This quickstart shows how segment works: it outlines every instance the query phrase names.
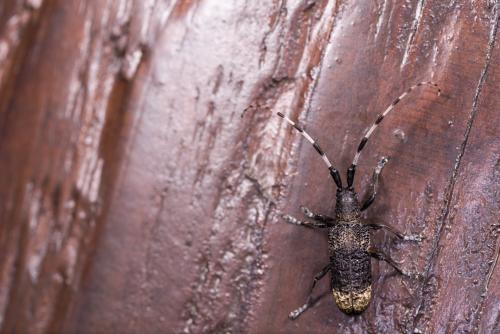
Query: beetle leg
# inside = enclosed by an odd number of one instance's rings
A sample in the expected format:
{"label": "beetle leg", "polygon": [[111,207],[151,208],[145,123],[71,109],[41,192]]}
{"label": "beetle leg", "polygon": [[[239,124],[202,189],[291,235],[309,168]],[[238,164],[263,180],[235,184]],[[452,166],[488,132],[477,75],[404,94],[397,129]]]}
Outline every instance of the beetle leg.
{"label": "beetle leg", "polygon": [[331,217],[314,213],[306,207],[302,206],[300,208],[305,216],[314,220],[317,221],[324,223],[330,226],[332,226],[335,219]]}
{"label": "beetle leg", "polygon": [[393,234],[399,238],[400,240],[409,241],[421,242],[424,238],[423,236],[419,234],[415,234],[405,235],[389,225],[376,223],[368,224],[370,227],[377,230],[382,228],[385,229]]}
{"label": "beetle leg", "polygon": [[373,247],[370,247],[368,251],[371,256],[379,260],[387,262],[390,265],[399,273],[406,276],[409,276],[409,273],[400,268],[398,264],[383,252]]}
{"label": "beetle leg", "polygon": [[313,298],[312,295],[313,290],[318,281],[322,278],[329,272],[331,268],[331,264],[329,264],[323,268],[319,273],[315,275],[312,286],[311,287],[309,291],[309,294],[306,303],[295,310],[291,312],[290,311],[289,317],[292,321],[296,319],[303,313],[326,295],[329,295],[329,293],[326,293],[322,295],[316,299]]}
{"label": "beetle leg", "polygon": [[372,178],[371,191],[371,192],[370,196],[366,199],[362,205],[360,210],[363,211],[367,209],[374,201],[377,193],[378,187],[378,179],[385,165],[389,160],[390,159],[386,157],[382,157],[374,171]]}
{"label": "beetle leg", "polygon": [[285,220],[284,221],[290,224],[302,226],[309,228],[325,228],[329,227],[329,225],[323,222],[319,221],[311,221],[313,222],[299,220],[292,216],[288,215],[284,215],[281,217]]}

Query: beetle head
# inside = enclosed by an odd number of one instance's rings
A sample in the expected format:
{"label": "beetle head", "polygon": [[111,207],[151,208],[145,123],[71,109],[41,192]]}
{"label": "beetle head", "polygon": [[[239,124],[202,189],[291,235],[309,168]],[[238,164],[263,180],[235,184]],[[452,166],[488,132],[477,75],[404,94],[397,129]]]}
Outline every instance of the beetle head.
{"label": "beetle head", "polygon": [[335,210],[337,218],[343,221],[350,221],[356,219],[360,217],[360,209],[358,200],[356,192],[351,188],[344,188],[337,190],[336,199],[336,208]]}

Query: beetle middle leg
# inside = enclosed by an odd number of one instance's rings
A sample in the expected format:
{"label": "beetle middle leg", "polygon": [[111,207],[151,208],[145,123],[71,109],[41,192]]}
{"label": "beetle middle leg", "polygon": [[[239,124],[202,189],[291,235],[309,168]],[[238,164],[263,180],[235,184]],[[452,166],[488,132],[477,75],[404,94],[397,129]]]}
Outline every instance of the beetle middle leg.
{"label": "beetle middle leg", "polygon": [[315,275],[312,286],[311,285],[306,303],[301,306],[295,310],[291,312],[290,311],[289,317],[292,321],[296,319],[303,313],[308,309],[311,307],[318,301],[325,296],[330,294],[324,294],[315,300],[313,298],[312,293],[314,288],[319,280],[325,276],[331,269],[331,264],[329,264],[323,268],[319,273]]}
{"label": "beetle middle leg", "polygon": [[404,234],[400,232],[391,226],[389,225],[377,223],[372,223],[367,225],[376,230],[381,229],[385,229],[396,236],[398,239],[406,241],[410,241],[421,242],[424,238],[422,235],[418,234]]}

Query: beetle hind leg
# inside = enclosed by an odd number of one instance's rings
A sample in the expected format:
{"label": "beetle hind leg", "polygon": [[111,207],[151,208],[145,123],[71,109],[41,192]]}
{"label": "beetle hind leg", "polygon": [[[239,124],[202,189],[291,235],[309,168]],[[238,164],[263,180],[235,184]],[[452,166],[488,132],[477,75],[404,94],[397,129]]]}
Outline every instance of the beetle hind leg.
{"label": "beetle hind leg", "polygon": [[368,251],[371,256],[379,260],[384,261],[393,267],[398,273],[411,278],[421,278],[422,275],[419,273],[415,273],[407,271],[401,268],[396,262],[383,252],[373,247],[371,247]]}
{"label": "beetle hind leg", "polygon": [[308,297],[305,304],[304,304],[290,313],[288,317],[292,320],[296,319],[308,309],[310,308],[325,296],[329,295],[329,292],[325,293],[314,300],[312,293],[318,281],[326,275],[331,269],[331,265],[329,264],[323,268],[319,273],[315,275],[312,286],[310,288]]}

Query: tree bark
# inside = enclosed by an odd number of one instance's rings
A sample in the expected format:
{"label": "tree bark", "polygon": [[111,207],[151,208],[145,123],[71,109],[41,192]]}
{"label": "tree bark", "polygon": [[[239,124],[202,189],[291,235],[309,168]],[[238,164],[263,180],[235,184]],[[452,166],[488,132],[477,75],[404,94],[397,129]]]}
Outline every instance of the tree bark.
{"label": "tree bark", "polygon": [[[0,333],[159,333],[437,333],[500,332],[500,272],[498,262],[500,243],[500,112],[500,51],[497,31],[500,11],[499,1],[339,1],[99,0],[3,0],[0,9]],[[431,80],[441,85],[441,97],[423,86],[404,99],[375,131],[362,154],[354,185],[361,197],[370,184],[372,171],[381,155],[392,156],[382,174],[378,197],[362,218],[369,222],[387,223],[406,233],[421,233],[425,238],[422,244],[399,242],[384,232],[375,232],[373,241],[405,269],[422,273],[422,280],[402,277],[386,264],[373,261],[373,300],[364,314],[349,317],[338,310],[332,298],[324,299],[293,323],[286,315],[305,302],[313,277],[328,261],[326,233],[283,224],[282,213],[300,216],[300,204],[325,214],[332,214],[336,189],[323,163],[311,145],[274,114],[279,111],[300,122],[316,138],[344,178],[364,131],[396,97],[417,82]],[[327,277],[316,288],[317,295],[330,290]]]}

